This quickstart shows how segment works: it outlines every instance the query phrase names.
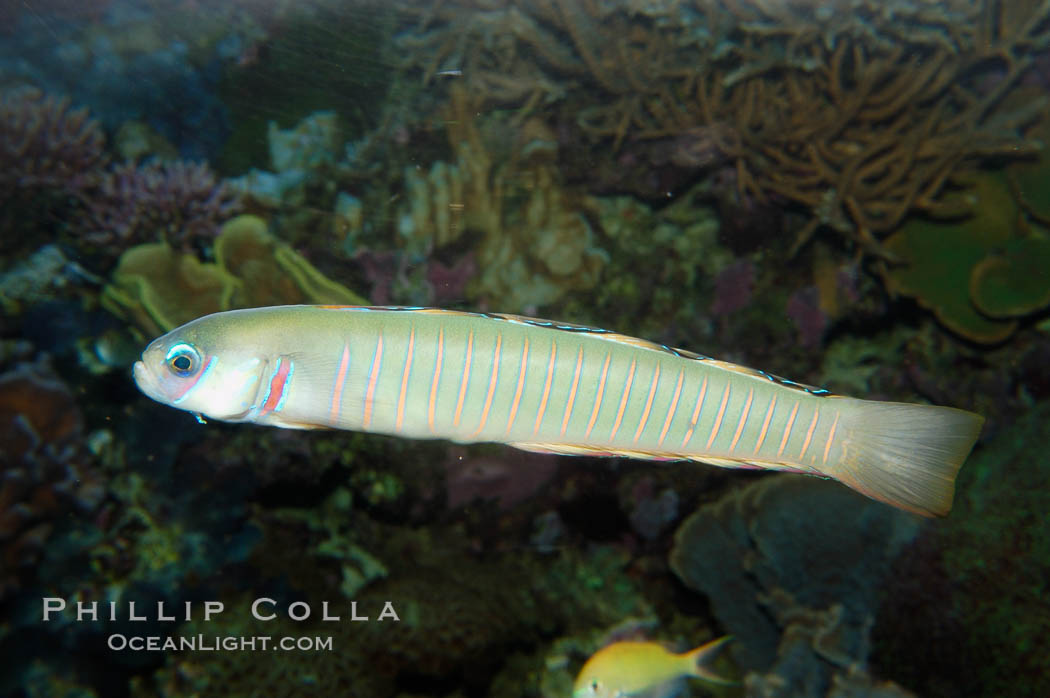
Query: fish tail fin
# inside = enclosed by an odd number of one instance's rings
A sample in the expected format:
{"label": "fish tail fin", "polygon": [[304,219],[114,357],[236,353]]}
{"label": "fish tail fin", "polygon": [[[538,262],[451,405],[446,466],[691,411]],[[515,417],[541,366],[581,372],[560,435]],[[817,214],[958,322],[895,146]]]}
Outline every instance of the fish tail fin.
{"label": "fish tail fin", "polygon": [[822,468],[823,473],[872,498],[902,509],[925,516],[944,516],[951,510],[956,475],[980,433],[984,420],[980,415],[953,408],[928,405],[869,401],[850,398],[836,398],[841,401],[842,454],[837,463]]}
{"label": "fish tail fin", "polygon": [[722,648],[725,644],[731,640],[733,636],[725,636],[709,642],[686,653],[682,656],[686,664],[686,674],[714,683],[725,685],[734,685],[738,682],[721,677],[710,670],[707,665],[711,660]]}

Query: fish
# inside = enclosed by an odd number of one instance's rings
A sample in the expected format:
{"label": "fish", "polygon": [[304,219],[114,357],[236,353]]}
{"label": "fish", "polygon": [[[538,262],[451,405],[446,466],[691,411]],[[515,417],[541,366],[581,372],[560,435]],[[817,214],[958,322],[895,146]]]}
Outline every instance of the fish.
{"label": "fish", "polygon": [[395,306],[313,306],[302,305],[231,310],[198,318],[150,342],[132,369],[139,389],[153,400],[211,419],[301,429],[342,429],[465,443],[497,442],[541,453],[705,462],[716,466],[793,472],[833,479],[873,499],[924,516],[946,516],[952,505],[955,478],[981,431],[983,416],[951,407],[867,400],[837,395],[757,370],[607,330],[516,315]]}
{"label": "fish", "polygon": [[727,636],[712,641],[685,653],[673,653],[659,643],[648,641],[622,641],[605,646],[590,657],[581,670],[574,684],[572,698],[624,698],[641,695],[683,677],[697,677],[717,684],[730,685],[737,683],[718,676],[704,666],[719,649],[732,638]]}

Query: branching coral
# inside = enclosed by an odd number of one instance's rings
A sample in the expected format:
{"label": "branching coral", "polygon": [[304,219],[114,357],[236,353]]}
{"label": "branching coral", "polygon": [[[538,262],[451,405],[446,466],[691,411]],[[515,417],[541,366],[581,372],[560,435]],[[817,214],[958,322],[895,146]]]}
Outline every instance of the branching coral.
{"label": "branching coral", "polygon": [[103,133],[96,121],[89,119],[87,109],[69,110],[69,100],[47,96],[32,87],[7,91],[0,95],[0,203],[19,190],[55,189],[71,191],[81,188],[105,162]]}
{"label": "branching coral", "polygon": [[116,167],[104,174],[95,188],[84,193],[85,214],[80,224],[91,241],[100,244],[117,244],[121,246],[160,239],[177,248],[192,249],[195,244],[216,237],[222,223],[233,216],[240,208],[240,198],[223,183],[219,182],[206,164],[177,161],[167,163],[153,162],[139,166],[131,162]]}
{"label": "branching coral", "polygon": [[1050,3],[955,0],[951,2],[851,0],[833,7],[807,2],[778,3],[755,0],[636,3],[573,3],[546,0],[495,9],[483,4],[464,27],[462,3],[448,3],[422,13],[418,31],[403,38],[411,61],[429,81],[439,69],[459,68],[474,99],[518,106],[526,114],[554,101],[573,101],[584,133],[617,146],[627,138],[677,137],[679,147],[703,153],[717,152],[736,168],[739,191],[764,203],[774,197],[809,209],[812,220],[799,231],[794,248],[804,243],[818,226],[826,225],[849,235],[867,250],[883,254],[877,237],[891,230],[912,210],[944,212],[939,194],[953,173],[990,156],[1017,156],[1034,147],[1016,131],[1046,107],[1045,97],[1014,105],[1006,98],[1032,63],[1032,53],[1050,47]]}

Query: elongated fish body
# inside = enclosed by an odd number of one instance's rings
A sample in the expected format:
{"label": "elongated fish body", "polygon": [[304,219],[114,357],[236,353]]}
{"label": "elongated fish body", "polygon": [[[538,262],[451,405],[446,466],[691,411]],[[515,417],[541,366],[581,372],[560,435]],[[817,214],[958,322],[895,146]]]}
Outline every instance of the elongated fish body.
{"label": "elongated fish body", "polygon": [[871,497],[923,515],[944,515],[951,507],[955,475],[976,440],[984,418],[954,408],[868,401],[836,396],[737,365],[602,330],[516,316],[391,307],[282,306],[224,312],[200,318],[153,341],[133,370],[138,387],[155,400],[215,419],[292,428],[337,428],[461,442],[501,442],[529,450],[569,454],[614,455],[653,459],[691,459],[721,466],[786,470],[834,478]]}

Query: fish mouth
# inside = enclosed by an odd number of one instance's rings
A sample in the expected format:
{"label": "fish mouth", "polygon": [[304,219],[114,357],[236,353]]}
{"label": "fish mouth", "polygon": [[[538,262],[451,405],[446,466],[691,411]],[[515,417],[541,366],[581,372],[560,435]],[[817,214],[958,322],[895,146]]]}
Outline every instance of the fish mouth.
{"label": "fish mouth", "polygon": [[160,395],[156,379],[142,360],[135,362],[132,369],[134,379],[139,389],[150,398],[160,402],[165,402]]}

